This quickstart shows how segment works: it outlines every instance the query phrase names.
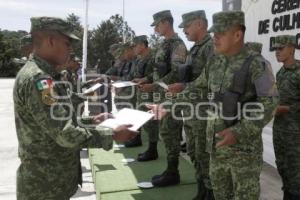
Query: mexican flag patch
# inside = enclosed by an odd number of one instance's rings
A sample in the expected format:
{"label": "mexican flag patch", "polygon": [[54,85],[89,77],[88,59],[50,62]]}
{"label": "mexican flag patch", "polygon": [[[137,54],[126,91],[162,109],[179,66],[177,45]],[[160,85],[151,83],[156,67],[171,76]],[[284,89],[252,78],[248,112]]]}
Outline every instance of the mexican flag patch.
{"label": "mexican flag patch", "polygon": [[53,87],[53,80],[51,79],[41,79],[43,80],[39,80],[36,84],[36,85],[38,89],[39,90],[43,90],[48,89]]}

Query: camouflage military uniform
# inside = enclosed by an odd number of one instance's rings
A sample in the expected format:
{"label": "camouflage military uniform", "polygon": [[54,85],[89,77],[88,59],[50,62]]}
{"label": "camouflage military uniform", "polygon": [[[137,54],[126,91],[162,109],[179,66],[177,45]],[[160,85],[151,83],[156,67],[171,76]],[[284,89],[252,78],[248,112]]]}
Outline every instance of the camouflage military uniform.
{"label": "camouflage military uniform", "polygon": [[[215,103],[213,107],[208,110],[209,114],[207,125],[207,151],[211,154],[210,167],[210,176],[216,200],[224,200],[233,199],[238,200],[253,199],[259,199],[259,189],[260,191],[259,178],[263,163],[262,154],[263,148],[261,132],[264,126],[271,120],[273,111],[276,105],[275,92],[273,75],[269,71],[261,55],[256,54],[244,47],[240,52],[235,55],[228,57],[216,57],[209,61],[206,74],[208,82],[209,99]],[[213,26],[210,30],[213,32],[221,32],[234,25],[244,25],[244,13],[237,11],[215,13],[213,17]],[[264,109],[262,117],[259,112],[250,112],[242,115],[240,119],[232,120],[222,117],[214,112],[216,106],[223,116],[232,117],[232,115],[227,115],[228,108],[237,108],[238,104],[244,105],[251,102],[254,103],[260,103]],[[236,144],[215,148],[216,143],[222,139],[215,137],[215,134],[222,131],[228,127],[237,140]],[[255,118],[255,120],[248,119],[249,116]],[[257,108],[254,104],[250,109]],[[235,112],[233,116],[237,116]]]}
{"label": "camouflage military uniform", "polygon": [[[154,82],[157,81],[161,81],[167,84],[171,84],[174,83],[179,82],[178,65],[185,63],[186,53],[186,48],[182,40],[176,35],[171,38],[165,40],[161,46],[161,48],[157,51],[155,61],[156,63],[153,74],[154,78]],[[164,142],[166,148],[167,154],[167,160],[169,161],[178,159],[180,151],[180,136],[182,132],[182,128],[183,124],[181,119],[179,120],[174,119],[170,114],[160,121],[159,132]],[[160,62],[164,62],[168,65],[170,65],[170,71],[166,75],[161,78],[158,78],[161,76],[158,67],[161,67],[156,64]],[[160,92],[160,102],[163,102],[165,98],[165,93],[161,87],[157,86],[157,87]],[[177,111],[175,116],[180,117],[181,116],[181,112]]]}
{"label": "camouflage military uniform", "polygon": [[[150,51],[150,54],[145,57],[141,57],[136,60],[136,65],[135,70],[133,73],[134,78],[143,78],[147,76],[148,75],[153,73],[153,65],[154,65],[153,61],[153,57]],[[149,141],[150,143],[157,142],[158,142],[158,121],[156,120],[151,120],[142,127],[142,132],[144,132],[148,135]],[[137,95],[136,93],[137,101],[137,109],[144,111],[148,111],[148,110],[145,106],[145,104],[154,102],[153,101],[153,93],[143,92],[139,90],[137,90]]]}
{"label": "camouflage military uniform", "polygon": [[[123,108],[135,108],[136,100],[136,94],[135,96],[136,91],[135,87],[127,87],[123,88],[119,88],[114,91],[116,91],[114,99],[116,107],[119,110]],[[117,76],[120,77],[119,81],[130,81],[134,78],[133,77],[132,71],[135,66],[135,59],[131,59],[133,60],[129,60],[125,61],[121,67],[117,69]],[[121,52],[125,52],[128,48],[131,48],[131,45],[129,43],[125,43],[121,48],[120,50]]]}
{"label": "camouflage military uniform", "polygon": [[[34,54],[28,61],[18,74],[15,82],[13,95],[14,99],[15,119],[17,133],[19,144],[19,155],[21,162],[17,172],[17,199],[20,200],[55,200],[59,199],[63,200],[67,200],[76,192],[79,179],[79,163],[78,150],[83,147],[102,147],[107,150],[111,148],[112,144],[112,130],[104,128],[90,129],[82,128],[78,126],[76,116],[72,107],[72,103],[65,88],[62,84],[55,85],[55,81],[60,80],[60,74],[54,70],[53,66]],[[43,17],[44,18],[32,18],[32,31],[35,28],[43,28],[44,23],[52,30],[63,32],[68,27],[66,22],[60,19]]]}
{"label": "camouflage military uniform", "polygon": [[[290,193],[294,195],[300,195],[300,121],[299,123],[300,115],[299,111],[300,107],[300,61],[296,61],[295,65],[289,66],[282,66],[278,72],[276,76],[279,93],[279,105],[285,105],[290,107],[290,111],[288,113],[280,115],[276,115],[275,118],[273,128],[273,141],[275,152],[277,169],[282,179],[283,185],[283,190]],[[275,41],[281,38],[281,36],[276,36]]]}
{"label": "camouflage military uniform", "polygon": [[[205,116],[205,109],[200,109],[196,116],[195,109],[199,102],[203,102],[204,98],[206,100],[205,91],[198,92],[199,88],[193,86],[193,81],[187,84],[185,89],[179,96],[184,95],[184,99],[188,101],[193,107],[193,111],[188,107],[183,108],[183,116],[186,117],[193,116],[190,118],[184,119],[184,128],[187,138],[187,152],[191,159],[195,163],[196,171],[196,178],[204,181],[207,188],[211,188],[209,177],[209,154],[205,151],[206,135],[206,121],[197,119],[197,115],[201,116]],[[202,41],[196,43],[191,49],[188,57],[191,57],[192,76],[192,80],[195,80],[202,73],[207,62],[213,55],[213,46],[211,37],[207,34]]]}

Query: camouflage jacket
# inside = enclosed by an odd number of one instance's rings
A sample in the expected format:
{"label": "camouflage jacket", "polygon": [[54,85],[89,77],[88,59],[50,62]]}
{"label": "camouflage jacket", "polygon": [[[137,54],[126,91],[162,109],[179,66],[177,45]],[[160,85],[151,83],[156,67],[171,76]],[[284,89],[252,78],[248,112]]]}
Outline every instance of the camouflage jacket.
{"label": "camouflage jacket", "polygon": [[[179,78],[178,73],[178,66],[185,63],[186,57],[187,52],[186,47],[182,39],[176,34],[172,37],[164,40],[156,52],[154,58],[153,74],[149,74],[147,77],[148,80],[152,81],[161,81],[167,83],[165,84],[170,84],[178,82]],[[165,68],[165,70],[161,70],[160,68]]]}
{"label": "camouflage jacket", "polygon": [[[274,76],[267,66],[263,57],[250,51],[245,48],[243,48],[238,54],[227,58],[219,56],[215,57],[209,61],[206,70],[207,72],[203,73],[207,78],[208,97],[213,104],[208,111],[207,132],[207,151],[211,153],[213,152],[220,157],[231,157],[237,155],[247,154],[261,157],[263,148],[262,139],[262,129],[272,118],[276,103],[276,89]],[[238,101],[234,103],[238,111],[238,105],[241,104],[240,114],[237,110],[238,116],[237,121],[232,125],[228,126],[224,117],[224,110],[233,103],[228,100],[225,94],[236,93],[235,88],[240,86],[234,83],[244,84],[244,91],[238,95]],[[232,132],[237,140],[237,143],[233,145],[221,147],[217,149],[215,147],[216,143],[222,139],[215,137],[215,134],[222,131],[228,127]],[[250,58],[251,57],[244,81],[241,81],[238,73],[242,68],[246,60]],[[246,112],[244,107],[242,106],[251,103],[246,109],[254,109],[263,108],[263,111],[251,110],[253,111]],[[224,106],[217,101],[217,96],[222,96]],[[245,116],[243,111],[245,111]]]}
{"label": "camouflage jacket", "polygon": [[187,57],[187,62],[191,62],[190,63],[186,63],[191,66],[191,73],[192,77],[191,82],[186,83],[186,88],[178,95],[178,99],[177,102],[180,101],[186,101],[190,103],[196,104],[200,102],[198,101],[203,101],[203,99],[206,99],[206,94],[204,89],[202,88],[197,87],[197,82],[198,82],[197,78],[201,79],[201,73],[205,71],[204,69],[207,63],[212,57],[214,55],[212,39],[210,35],[206,35],[204,39],[199,42],[195,43],[195,44],[191,49],[188,56]]}
{"label": "camouflage jacket", "polygon": [[274,125],[274,129],[285,131],[295,132],[299,133],[300,131],[300,74],[300,61],[295,61],[297,62],[293,66],[289,66],[289,68],[282,67],[278,72],[276,76],[279,93],[279,105],[283,105],[290,106],[290,112],[283,115],[275,116]]}
{"label": "camouflage jacket", "polygon": [[[22,185],[24,195],[32,197],[32,199],[62,199],[70,197],[76,191],[78,182],[79,163],[78,150],[83,147],[101,147],[108,150],[112,145],[112,129],[97,127],[96,129],[80,127],[77,120],[69,94],[63,84],[54,84],[61,78],[59,73],[55,71],[53,67],[44,60],[34,55],[25,65],[18,74],[15,83],[13,92],[16,128],[19,145],[19,156],[21,160],[21,170],[17,177],[18,183]],[[47,191],[45,193],[40,191]]]}

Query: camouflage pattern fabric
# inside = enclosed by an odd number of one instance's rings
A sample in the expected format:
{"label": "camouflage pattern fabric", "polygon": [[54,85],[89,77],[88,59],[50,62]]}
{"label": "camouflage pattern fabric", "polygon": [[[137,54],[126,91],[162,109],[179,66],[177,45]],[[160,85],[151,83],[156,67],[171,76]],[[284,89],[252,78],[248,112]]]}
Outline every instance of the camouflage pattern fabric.
{"label": "camouflage pattern fabric", "polygon": [[44,60],[34,55],[19,72],[15,82],[13,95],[14,99],[15,118],[17,134],[19,143],[19,155],[21,162],[17,172],[17,200],[42,200],[47,199],[52,200],[63,199],[68,199],[76,192],[79,179],[79,164],[78,149],[85,147],[93,147],[97,148],[101,147],[108,150],[112,147],[112,129],[97,127],[97,129],[91,128],[83,128],[79,125],[74,112],[72,101],[69,97],[66,88],[61,84],[55,84],[56,81],[60,80],[60,74],[54,70],[52,66]]}
{"label": "camouflage pattern fabric", "polygon": [[283,190],[291,193],[296,195],[300,195],[300,127],[300,123],[299,121],[300,117],[299,112],[300,106],[299,101],[300,103],[300,61],[297,61],[295,64],[286,68],[283,66],[279,71],[276,76],[279,93],[279,105],[283,105],[290,106],[290,111],[283,115],[276,115],[273,126],[273,141],[275,153],[277,169],[282,179],[283,185]]}
{"label": "camouflage pattern fabric", "polygon": [[287,45],[292,45],[296,46],[297,45],[296,40],[296,36],[292,35],[280,35],[275,37],[275,42],[274,47],[277,48],[283,47]]}

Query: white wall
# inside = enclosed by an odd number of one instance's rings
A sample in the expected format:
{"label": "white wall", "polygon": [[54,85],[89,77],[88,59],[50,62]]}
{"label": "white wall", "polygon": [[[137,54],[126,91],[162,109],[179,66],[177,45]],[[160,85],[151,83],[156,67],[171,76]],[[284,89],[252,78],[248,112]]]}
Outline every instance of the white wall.
{"label": "white wall", "polygon": [[[271,11],[273,0],[242,0],[242,9],[245,13],[246,27],[247,27],[246,36],[246,41],[252,41],[261,42],[263,45],[263,49],[262,53],[266,59],[268,59],[272,64],[274,72],[275,73],[278,71],[282,64],[277,62],[275,56],[275,51],[271,52],[269,49],[270,43],[270,37],[273,37],[277,35],[288,34],[292,34],[296,35],[296,34],[300,33],[300,29],[298,29],[287,31],[283,31],[273,32],[272,25],[273,20],[275,17],[300,12],[300,8],[294,10],[288,11],[278,14],[273,15]],[[258,32],[259,20],[270,19],[270,26],[268,34],[263,34],[259,35]],[[300,61],[300,50],[296,50],[296,58]]]}

